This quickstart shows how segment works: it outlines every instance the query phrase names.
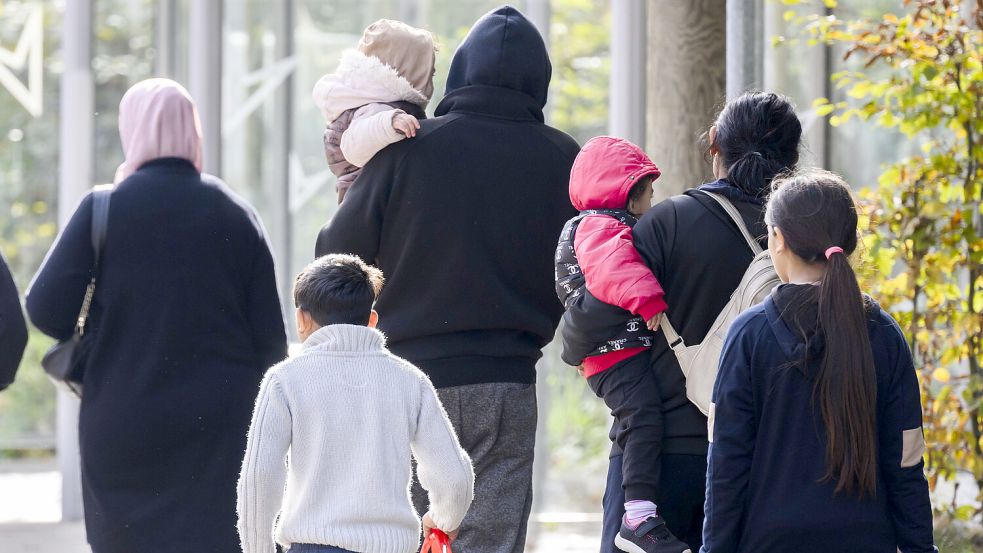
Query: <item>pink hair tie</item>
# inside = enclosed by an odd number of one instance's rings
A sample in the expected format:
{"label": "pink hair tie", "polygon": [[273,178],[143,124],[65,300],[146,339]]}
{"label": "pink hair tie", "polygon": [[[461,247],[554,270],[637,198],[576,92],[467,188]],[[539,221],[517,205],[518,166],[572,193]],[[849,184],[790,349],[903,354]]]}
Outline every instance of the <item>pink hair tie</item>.
{"label": "pink hair tie", "polygon": [[844,253],[844,250],[840,247],[835,246],[828,248],[825,252],[825,257],[829,260],[831,256],[836,253]]}

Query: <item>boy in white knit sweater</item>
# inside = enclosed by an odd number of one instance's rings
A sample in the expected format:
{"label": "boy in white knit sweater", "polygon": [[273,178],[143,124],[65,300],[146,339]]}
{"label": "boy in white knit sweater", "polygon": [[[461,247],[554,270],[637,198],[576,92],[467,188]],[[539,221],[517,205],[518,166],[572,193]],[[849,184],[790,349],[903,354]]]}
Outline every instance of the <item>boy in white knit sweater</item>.
{"label": "boy in white knit sweater", "polygon": [[263,381],[256,404],[238,487],[238,527],[244,553],[274,553],[276,541],[289,553],[340,552],[363,553],[412,553],[419,547],[420,523],[410,501],[411,456],[416,458],[419,480],[428,491],[431,510],[422,517],[424,534],[437,527],[453,538],[473,498],[474,473],[468,455],[462,448],[428,378],[414,366],[387,351],[384,336],[375,328],[379,315],[371,308],[383,284],[382,273],[353,255],[328,255],[315,260],[297,276],[294,293],[298,331],[303,342],[303,353],[270,368]]}

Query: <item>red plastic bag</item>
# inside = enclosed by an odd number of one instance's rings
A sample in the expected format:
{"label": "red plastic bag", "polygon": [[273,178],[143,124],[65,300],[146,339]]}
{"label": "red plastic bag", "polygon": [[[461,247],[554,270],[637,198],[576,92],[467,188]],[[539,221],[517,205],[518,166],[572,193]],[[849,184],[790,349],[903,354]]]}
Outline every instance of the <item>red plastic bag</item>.
{"label": "red plastic bag", "polygon": [[443,532],[437,529],[433,529],[430,533],[424,540],[420,553],[452,553],[448,536]]}

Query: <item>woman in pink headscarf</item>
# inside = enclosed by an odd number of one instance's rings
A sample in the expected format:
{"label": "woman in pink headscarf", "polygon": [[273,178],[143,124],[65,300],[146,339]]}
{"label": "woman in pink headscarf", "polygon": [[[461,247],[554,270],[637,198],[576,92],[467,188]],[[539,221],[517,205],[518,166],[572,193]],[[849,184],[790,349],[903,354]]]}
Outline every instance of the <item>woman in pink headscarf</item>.
{"label": "woman in pink headscarf", "polygon": [[98,281],[83,341],[90,351],[84,371],[80,426],[83,492],[87,535],[94,553],[240,551],[236,531],[236,483],[254,399],[264,370],[286,356],[286,338],[274,274],[274,265],[262,225],[253,209],[216,177],[201,173],[201,130],[195,104],[183,87],[167,79],[151,79],[134,85],[121,100],[119,128],[125,159],[117,171],[108,218],[108,232],[96,272],[91,234],[93,195],[87,195],[65,228],[33,281],[26,300],[29,314],[36,327],[60,341],[70,337],[91,275]]}

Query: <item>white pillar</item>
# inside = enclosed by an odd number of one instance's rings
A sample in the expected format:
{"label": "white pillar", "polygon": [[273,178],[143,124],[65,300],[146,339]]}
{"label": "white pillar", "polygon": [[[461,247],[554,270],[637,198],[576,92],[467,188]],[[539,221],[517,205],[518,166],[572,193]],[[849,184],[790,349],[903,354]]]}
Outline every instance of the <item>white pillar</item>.
{"label": "white pillar", "polygon": [[761,89],[764,84],[764,13],[763,0],[726,0],[726,88],[727,98],[731,99],[750,89]]}
{"label": "white pillar", "polygon": [[646,135],[645,131],[646,61],[646,0],[611,0],[611,67],[609,101],[609,134],[623,138],[644,147]]}
{"label": "white pillar", "polygon": [[[271,178],[263,184],[268,189],[265,195],[271,203],[273,214],[271,222],[271,239],[277,262],[277,277],[284,314],[293,313],[292,290],[292,236],[290,204],[290,158],[293,122],[293,96],[294,70],[277,89],[273,96],[273,112],[269,146],[275,153],[270,169]],[[279,0],[275,13],[271,14],[275,21],[273,27],[275,35],[274,63],[282,62],[293,56],[294,27],[293,22],[294,0]],[[293,317],[287,316],[288,332],[293,326]]]}
{"label": "white pillar", "polygon": [[[530,20],[540,33],[548,51],[550,47],[550,24],[552,16],[551,0],[526,0],[524,14]],[[549,87],[547,103],[543,111],[547,123],[551,121],[552,100],[554,93],[553,87]]]}
{"label": "white pillar", "polygon": [[175,45],[176,21],[176,0],[158,0],[156,15],[156,61],[155,70],[156,76],[174,78],[176,73]]}
{"label": "white pillar", "polygon": [[538,28],[548,50],[550,46],[550,25],[552,9],[550,0],[526,0],[525,13],[526,17]]}
{"label": "white pillar", "polygon": [[221,94],[223,26],[222,21],[222,0],[197,0],[189,3],[189,91],[197,104],[204,134],[203,155],[204,171],[217,175],[221,175],[221,125],[222,115]]}
{"label": "white pillar", "polygon": [[[62,226],[70,219],[81,197],[92,187],[94,158],[93,148],[94,86],[90,62],[91,54],[92,0],[73,0],[65,4],[62,49],[64,60],[64,70],[61,77],[61,90],[72,92],[60,94],[60,152],[58,218]],[[62,475],[62,520],[75,521],[82,518],[82,509],[78,433],[78,400],[67,392],[59,391],[57,399],[56,440],[59,469]]]}

